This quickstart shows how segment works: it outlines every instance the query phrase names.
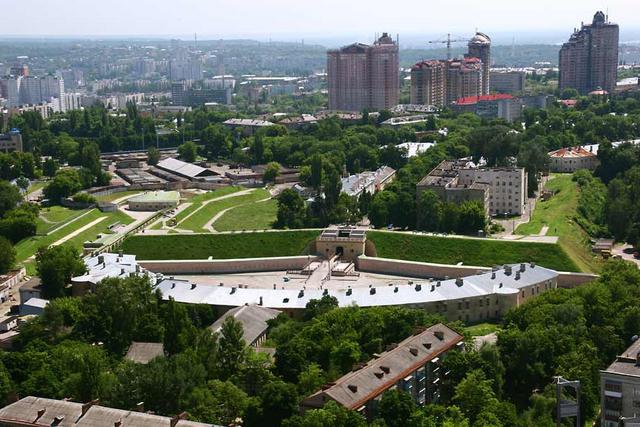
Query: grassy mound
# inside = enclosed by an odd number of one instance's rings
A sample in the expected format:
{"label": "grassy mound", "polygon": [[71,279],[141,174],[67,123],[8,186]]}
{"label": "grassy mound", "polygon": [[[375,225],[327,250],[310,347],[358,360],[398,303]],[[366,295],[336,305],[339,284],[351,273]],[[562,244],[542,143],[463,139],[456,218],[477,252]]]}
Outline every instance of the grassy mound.
{"label": "grassy mound", "polygon": [[576,265],[558,245],[542,243],[516,242],[482,239],[451,238],[375,231],[367,232],[367,238],[375,244],[378,257],[423,262],[454,264],[461,262],[465,265],[482,266],[488,266],[511,263],[528,262],[535,262],[542,266],[562,271],[580,271]]}
{"label": "grassy mound", "polygon": [[139,260],[188,259],[206,259],[211,256],[215,259],[224,259],[266,257],[291,256],[303,255],[309,243],[319,235],[319,231],[284,231],[282,232],[259,232],[253,233],[174,235],[148,236],[137,235],[129,238],[124,242],[122,248],[125,253],[136,255]]}

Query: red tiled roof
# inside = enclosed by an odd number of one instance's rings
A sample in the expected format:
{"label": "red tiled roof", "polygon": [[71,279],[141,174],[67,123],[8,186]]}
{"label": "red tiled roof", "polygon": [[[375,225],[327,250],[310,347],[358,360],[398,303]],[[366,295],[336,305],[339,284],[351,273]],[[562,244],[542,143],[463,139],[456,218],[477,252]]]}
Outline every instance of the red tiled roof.
{"label": "red tiled roof", "polygon": [[511,99],[515,98],[511,95],[507,94],[495,94],[491,95],[487,95],[466,97],[458,99],[455,103],[458,105],[470,105],[475,104],[482,101],[493,101]]}
{"label": "red tiled roof", "polygon": [[558,158],[573,157],[595,157],[597,155],[587,150],[582,147],[571,147],[569,148],[563,148],[550,152],[548,156]]}

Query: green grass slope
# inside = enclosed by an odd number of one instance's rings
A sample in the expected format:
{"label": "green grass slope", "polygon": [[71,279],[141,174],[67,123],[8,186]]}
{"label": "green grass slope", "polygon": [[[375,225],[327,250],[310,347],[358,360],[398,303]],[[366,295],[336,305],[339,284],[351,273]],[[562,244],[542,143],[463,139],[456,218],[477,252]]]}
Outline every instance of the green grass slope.
{"label": "green grass slope", "polygon": [[122,248],[125,253],[136,255],[139,260],[186,259],[206,259],[211,256],[215,259],[223,259],[288,256],[303,255],[309,243],[319,235],[319,231],[306,231],[261,232],[224,234],[164,235],[148,236],[136,235],[129,238],[124,242]]}
{"label": "green grass slope", "polygon": [[446,264],[456,264],[461,262],[465,265],[482,266],[490,266],[510,263],[529,262],[535,262],[542,266],[562,271],[580,271],[576,265],[558,245],[541,243],[517,242],[483,239],[451,238],[376,231],[367,232],[367,238],[375,244],[378,257],[423,262],[428,262]]}

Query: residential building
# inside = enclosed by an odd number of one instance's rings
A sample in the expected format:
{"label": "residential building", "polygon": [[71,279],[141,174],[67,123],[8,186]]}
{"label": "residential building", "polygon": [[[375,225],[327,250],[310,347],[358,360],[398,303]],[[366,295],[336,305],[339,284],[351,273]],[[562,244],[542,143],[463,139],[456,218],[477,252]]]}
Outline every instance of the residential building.
{"label": "residential building", "polygon": [[333,401],[346,408],[358,412],[370,421],[375,417],[377,406],[385,391],[397,389],[408,393],[417,405],[425,405],[440,402],[441,385],[447,381],[448,371],[442,368],[442,364],[448,353],[463,346],[463,336],[443,324],[436,324],[419,333],[411,336],[384,352],[376,355],[368,362],[360,366],[355,370],[328,384],[320,390],[304,399],[301,404],[302,411],[323,407],[328,401]]}
{"label": "residential building", "polygon": [[523,104],[520,99],[507,94],[495,94],[491,95],[474,96],[458,99],[452,105],[452,109],[458,113],[463,113],[467,112],[474,113],[483,118],[489,120],[500,118],[510,122],[513,122],[520,119],[522,115]]}
{"label": "residential building", "polygon": [[97,404],[98,400],[83,403],[73,402],[69,400],[56,400],[31,396],[27,396],[0,409],[0,425],[7,427],[42,426],[107,427],[146,427],[150,426],[161,427],[221,427],[210,424],[185,420],[187,413],[182,413],[173,417],[167,417],[150,414],[145,412],[142,406],[136,411],[125,410],[101,406]]}
{"label": "residential building", "polygon": [[491,39],[486,33],[477,32],[468,43],[468,51],[467,58],[476,58],[481,61],[482,73],[481,91],[478,95],[486,95],[490,93],[490,84],[491,48]]}
{"label": "residential building", "polygon": [[170,62],[170,79],[173,81],[190,80],[197,81],[202,80],[203,76],[202,64],[199,60],[183,59],[175,59]]}
{"label": "residential building", "polygon": [[635,341],[604,370],[600,370],[600,379],[601,427],[619,427],[621,418],[632,418],[640,416],[640,341],[636,337]]}
{"label": "residential building", "polygon": [[42,298],[42,286],[41,281],[39,277],[33,277],[23,284],[19,289],[20,302],[25,302],[32,298]]}
{"label": "residential building", "polygon": [[329,109],[333,111],[361,111],[366,109],[376,111],[394,108],[399,102],[399,59],[398,46],[386,32],[372,45],[357,43],[327,52],[327,73],[329,100]]}
{"label": "residential building", "polygon": [[465,201],[477,201],[483,204],[488,215],[521,215],[525,212],[527,204],[527,175],[524,168],[477,168],[465,160],[444,160],[417,184],[417,196],[428,190],[434,191],[442,200],[452,203],[461,203]]}
{"label": "residential building", "polygon": [[615,89],[617,78],[619,31],[618,25],[609,22],[608,17],[602,11],[598,11],[594,16],[592,23],[587,25],[582,25],[581,29],[574,31],[568,42],[564,43],[559,53],[559,87],[561,91],[568,88],[572,88],[585,95],[592,91],[600,89],[612,94]]}
{"label": "residential building", "polygon": [[517,94],[523,92],[525,89],[526,73],[522,71],[501,70],[497,71],[490,71],[490,85],[489,89],[493,94],[493,92],[509,94]]}
{"label": "residential building", "polygon": [[180,193],[177,191],[153,191],[128,199],[128,209],[132,211],[158,211],[160,210],[176,208],[180,201]]}
{"label": "residential building", "polygon": [[21,134],[18,129],[13,129],[7,134],[0,134],[0,152],[10,152],[14,151],[23,152],[23,143]]}
{"label": "residential building", "polygon": [[440,106],[445,106],[461,98],[485,95],[489,94],[491,51],[491,39],[486,34],[478,33],[468,42],[468,52],[463,59],[433,60],[419,62],[411,68],[411,103]]}
{"label": "residential building", "polygon": [[250,136],[256,131],[267,126],[273,126],[274,123],[267,121],[263,120],[251,119],[229,119],[222,123],[227,127],[233,130],[240,129],[245,136]]}
{"label": "residential building", "polygon": [[45,299],[42,299],[33,297],[28,300],[21,302],[20,309],[19,311],[21,316],[32,315],[38,315],[36,316],[42,315],[46,306],[48,305],[49,301]]}
{"label": "residential building", "polygon": [[396,171],[392,168],[387,166],[383,166],[375,171],[367,171],[346,177],[341,179],[342,189],[341,191],[349,196],[358,197],[365,192],[372,194],[378,191],[383,190],[386,185],[393,181]]}
{"label": "residential building", "polygon": [[562,148],[548,153],[550,164],[549,164],[551,172],[572,173],[580,169],[587,169],[593,171],[599,164],[597,154],[582,147],[576,147]]}
{"label": "residential building", "polygon": [[430,60],[420,62],[414,65],[411,69],[411,104],[417,104],[441,106],[445,105],[446,93],[445,94],[447,65],[446,61]]}
{"label": "residential building", "polygon": [[194,164],[170,157],[159,162],[156,167],[165,171],[190,180],[196,180],[217,175],[214,171]]}
{"label": "residential building", "polygon": [[[71,278],[72,292],[72,296],[81,296],[91,292],[95,292],[97,285],[103,280],[109,278],[126,278],[135,275],[143,275],[149,273],[137,264],[135,255],[131,255],[118,253],[103,253],[98,255],[85,257],[84,261],[88,271],[82,275]],[[151,273],[149,276],[154,277]]]}
{"label": "residential building", "polygon": [[212,332],[221,333],[223,325],[227,318],[232,317],[242,325],[243,329],[243,339],[246,345],[255,347],[259,347],[267,338],[267,331],[269,327],[268,321],[276,318],[282,311],[253,304],[255,305],[246,305],[239,307],[232,308],[226,312],[213,323],[209,328]]}

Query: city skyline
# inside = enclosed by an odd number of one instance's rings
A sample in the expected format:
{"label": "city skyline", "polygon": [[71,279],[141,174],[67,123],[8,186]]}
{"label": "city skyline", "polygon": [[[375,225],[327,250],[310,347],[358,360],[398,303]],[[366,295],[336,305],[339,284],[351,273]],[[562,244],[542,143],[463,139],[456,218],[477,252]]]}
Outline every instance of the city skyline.
{"label": "city skyline", "polygon": [[[404,0],[394,3],[394,7],[374,7],[359,0],[346,3],[335,0],[327,0],[318,8],[300,8],[299,3],[292,0],[280,0],[266,4],[255,1],[241,4],[226,0],[207,2],[200,0],[186,0],[176,7],[175,3],[165,0],[128,2],[124,0],[113,0],[107,9],[95,0],[78,1],[74,0],[52,3],[39,0],[26,0],[19,3],[9,3],[4,6],[6,15],[14,18],[4,23],[0,37],[31,36],[73,37],[88,36],[106,37],[126,36],[163,37],[197,35],[208,39],[238,37],[285,40],[295,37],[317,40],[330,40],[339,36],[361,38],[382,31],[412,35],[482,31],[494,34],[498,32],[510,33],[513,38],[532,32],[569,33],[583,21],[587,22],[596,10],[608,11],[612,21],[629,30],[640,30],[629,9],[633,9],[626,0],[612,0],[605,3],[595,0],[558,2],[547,0],[525,4],[498,0],[484,3],[482,7],[470,0],[462,0],[454,9],[450,3],[438,0],[427,4],[414,0]],[[40,11],[36,16],[29,12],[35,9]],[[632,32],[631,39],[640,39]],[[353,18],[359,18],[354,26]]]}

